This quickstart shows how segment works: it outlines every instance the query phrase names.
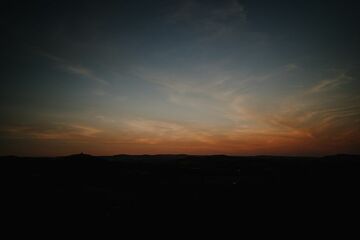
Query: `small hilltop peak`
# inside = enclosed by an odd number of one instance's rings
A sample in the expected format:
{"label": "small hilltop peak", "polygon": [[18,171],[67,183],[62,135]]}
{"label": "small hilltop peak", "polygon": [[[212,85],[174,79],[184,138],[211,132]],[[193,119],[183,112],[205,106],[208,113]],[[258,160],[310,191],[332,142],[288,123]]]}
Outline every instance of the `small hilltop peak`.
{"label": "small hilltop peak", "polygon": [[84,153],[85,152],[80,152],[82,153],[70,155],[67,157],[76,158],[89,158],[94,157],[92,155]]}

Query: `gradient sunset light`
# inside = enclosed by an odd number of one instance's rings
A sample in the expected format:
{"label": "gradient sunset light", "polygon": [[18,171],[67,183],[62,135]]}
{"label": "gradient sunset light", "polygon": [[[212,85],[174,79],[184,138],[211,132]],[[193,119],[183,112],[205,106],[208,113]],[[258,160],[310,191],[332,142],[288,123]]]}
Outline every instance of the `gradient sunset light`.
{"label": "gradient sunset light", "polygon": [[341,153],[360,153],[360,61],[360,39],[358,6],[355,1],[254,1],[229,0],[219,1],[187,0],[183,1],[72,1],[5,1],[4,10],[0,17],[3,34],[1,39],[0,138],[0,155],[62,155],[81,152],[99,155],[126,154],[172,154],[289,155],[323,155]]}

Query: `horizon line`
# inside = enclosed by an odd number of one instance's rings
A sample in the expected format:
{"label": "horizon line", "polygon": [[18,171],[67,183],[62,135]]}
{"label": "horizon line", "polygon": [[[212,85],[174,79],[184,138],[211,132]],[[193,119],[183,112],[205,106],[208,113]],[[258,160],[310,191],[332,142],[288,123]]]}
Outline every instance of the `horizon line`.
{"label": "horizon line", "polygon": [[27,155],[0,155],[0,158],[12,157],[21,158],[59,158],[64,157],[81,156],[81,155],[93,157],[108,157],[131,156],[176,156],[180,155],[191,156],[195,156],[202,157],[200,156],[209,157],[217,156],[230,157],[281,157],[304,158],[320,158],[332,156],[360,156],[360,153],[339,153],[335,154],[315,155],[281,155],[273,154],[243,155],[221,154],[196,154],[176,153],[172,153],[150,154],[130,154],[122,153],[110,155],[96,155],[90,154],[83,152],[79,153],[64,155],[55,155],[51,156],[43,155],[33,155],[35,156]]}

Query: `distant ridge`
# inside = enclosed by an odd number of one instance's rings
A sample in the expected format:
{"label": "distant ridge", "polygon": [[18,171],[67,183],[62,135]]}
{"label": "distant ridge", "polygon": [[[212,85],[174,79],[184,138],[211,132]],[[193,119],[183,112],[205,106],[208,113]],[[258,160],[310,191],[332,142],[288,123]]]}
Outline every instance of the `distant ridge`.
{"label": "distant ridge", "polygon": [[70,156],[64,156],[67,158],[93,158],[98,156],[89,155],[91,154],[86,154],[82,152],[83,153],[68,155]]}
{"label": "distant ridge", "polygon": [[360,154],[334,154],[336,155],[331,155],[323,156],[323,158],[360,158]]}
{"label": "distant ridge", "polygon": [[0,158],[77,158],[79,159],[105,157],[113,157],[118,158],[125,157],[149,157],[151,158],[158,157],[162,158],[167,157],[208,157],[215,158],[213,157],[224,158],[258,158],[262,159],[271,158],[325,158],[360,158],[360,154],[347,154],[345,153],[329,155],[317,156],[296,156],[290,155],[292,156],[280,155],[237,155],[215,154],[204,155],[194,154],[125,154],[105,155],[101,156],[88,154],[82,152],[80,153],[62,156],[26,156],[10,155],[6,155],[0,156]]}
{"label": "distant ridge", "polygon": [[213,156],[211,155],[199,155],[183,154],[118,154],[114,155],[111,156],[115,157],[119,157],[134,156],[146,156],[144,157],[151,156],[149,157],[158,156]]}

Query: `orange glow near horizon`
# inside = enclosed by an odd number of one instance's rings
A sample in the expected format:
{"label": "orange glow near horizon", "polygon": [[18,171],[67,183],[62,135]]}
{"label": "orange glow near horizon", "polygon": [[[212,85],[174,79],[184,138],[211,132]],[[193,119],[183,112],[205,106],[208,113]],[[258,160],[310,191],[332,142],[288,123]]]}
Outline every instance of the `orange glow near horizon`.
{"label": "orange glow near horizon", "polygon": [[182,1],[109,1],[91,1],[87,4],[75,1],[69,5],[61,1],[49,5],[40,1],[30,2],[7,1],[1,21],[5,34],[1,58],[2,68],[0,72],[0,155],[41,155],[56,156],[84,152],[95,155],[134,154],[217,154],[240,155],[325,155],[342,153],[360,154],[360,85],[358,8],[345,4],[331,1],[324,4],[317,1],[311,2],[312,12],[308,3],[291,4],[289,0],[276,3],[233,0],[211,1],[192,0]]}
{"label": "orange glow near horizon", "polygon": [[140,154],[199,154],[208,155],[215,154],[238,155],[320,155],[335,154],[343,152],[350,153],[358,146],[360,137],[358,132],[348,132],[341,135],[337,135],[329,131],[320,136],[313,135],[316,131],[307,130],[281,129],[269,129],[260,131],[232,129],[218,131],[213,129],[208,131],[204,129],[186,128],[180,125],[161,122],[146,122],[145,126],[140,126],[138,120],[131,131],[107,132],[86,126],[74,125],[67,128],[63,127],[53,131],[35,129],[19,128],[7,129],[14,135],[21,136],[30,140],[24,145],[8,148],[13,150],[12,154],[17,155],[48,156],[67,155],[81,152],[85,152],[93,155]]}

